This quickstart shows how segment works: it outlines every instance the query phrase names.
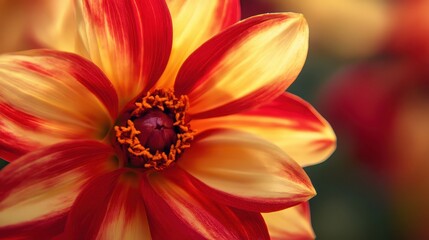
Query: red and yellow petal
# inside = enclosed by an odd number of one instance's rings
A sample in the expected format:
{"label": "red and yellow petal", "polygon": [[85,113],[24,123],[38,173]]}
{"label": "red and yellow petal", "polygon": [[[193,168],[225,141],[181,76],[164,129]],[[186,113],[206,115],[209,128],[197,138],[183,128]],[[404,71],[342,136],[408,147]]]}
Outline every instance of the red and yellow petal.
{"label": "red and yellow petal", "polygon": [[77,9],[78,22],[80,27],[79,32],[82,43],[82,54],[88,57],[102,69],[112,82],[118,93],[121,107],[143,90],[151,88],[162,74],[169,58],[172,42],[172,33],[171,18],[165,2],[157,0],[146,0],[142,1],[132,0],[127,1],[115,0],[78,0]]}
{"label": "red and yellow petal", "polygon": [[331,155],[335,148],[336,144],[336,136],[328,122],[308,103],[293,94],[285,93],[268,104],[263,105],[258,108],[232,115],[217,118],[201,119],[192,121],[192,127],[200,131],[217,128],[224,128],[240,130],[248,132],[260,137],[277,145],[301,166],[307,166],[319,163]]}
{"label": "red and yellow petal", "polygon": [[184,61],[194,50],[211,37],[230,25],[236,22],[240,19],[240,4],[238,0],[215,0],[211,1],[189,0],[168,0],[166,1],[170,11],[173,23],[173,46],[171,55],[165,71],[157,84],[157,87],[172,87],[178,71]]}
{"label": "red and yellow petal", "polygon": [[260,214],[255,212],[248,212],[225,206],[214,201],[202,192],[197,189],[189,180],[188,174],[179,169],[170,169],[163,173],[155,172],[149,173],[146,181],[141,184],[142,195],[146,204],[149,222],[153,239],[269,239],[267,228]]}
{"label": "red and yellow petal", "polygon": [[311,223],[309,203],[307,202],[301,204],[279,211],[275,212],[265,213],[262,214],[266,223],[272,240],[296,239],[303,240],[311,240],[315,239],[315,235]]}
{"label": "red and yellow petal", "polygon": [[305,201],[315,195],[315,191],[308,177],[302,168],[285,154],[280,148],[264,140],[247,133],[230,130],[214,130],[200,134],[189,149],[183,154],[177,164],[195,178],[194,184],[208,195],[224,203],[237,208],[259,212],[274,211],[286,208]]}
{"label": "red and yellow petal", "polygon": [[89,183],[76,200],[69,215],[65,233],[65,239],[151,239],[144,203],[140,193],[140,176],[133,172],[121,169],[99,177]]}
{"label": "red and yellow petal", "polygon": [[175,90],[177,94],[187,94],[190,101],[190,112],[194,118],[205,118],[231,114],[249,109],[270,101],[281,95],[284,91],[295,79],[303,66],[306,58],[308,46],[308,26],[303,16],[299,14],[285,13],[283,14],[268,14],[256,16],[245,20],[234,25],[208,41],[199,48],[185,61],[178,74],[175,84]]}
{"label": "red and yellow petal", "polygon": [[23,156],[5,167],[0,173],[0,236],[5,236],[35,231],[40,232],[50,231],[54,234],[63,230],[66,216],[75,199],[86,183],[93,178],[111,171],[116,168],[116,164],[112,158],[113,153],[111,147],[96,141],[86,140],[80,140],[61,143],[43,148]]}
{"label": "red and yellow petal", "polygon": [[102,72],[92,63],[74,54],[49,50],[34,50],[26,52],[17,53],[0,56],[0,157],[10,161],[34,149],[68,139],[80,139],[85,138],[100,139],[104,138],[112,123],[112,119],[116,116],[118,107],[117,95],[112,85]]}

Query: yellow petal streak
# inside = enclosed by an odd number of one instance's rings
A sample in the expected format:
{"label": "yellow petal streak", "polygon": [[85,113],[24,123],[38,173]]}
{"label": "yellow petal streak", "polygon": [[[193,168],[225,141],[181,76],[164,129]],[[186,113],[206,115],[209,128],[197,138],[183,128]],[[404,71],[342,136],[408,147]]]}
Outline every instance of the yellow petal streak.
{"label": "yellow petal streak", "polygon": [[[47,136],[35,140],[36,136],[27,135],[32,129],[19,129],[8,117],[0,120],[10,130],[17,129],[14,133],[18,136],[21,135],[27,139],[33,139],[38,142],[54,143],[56,138],[98,138],[103,137],[111,122],[108,112],[96,96],[74,78],[70,73],[73,65],[66,61],[60,61],[56,58],[45,56],[35,56],[36,52],[29,51],[13,55],[3,55],[0,59],[0,103],[6,104],[15,110],[32,116],[41,120],[38,122],[40,129],[33,129]],[[33,65],[39,68],[43,73],[29,70],[29,67],[25,67],[23,64]]]}
{"label": "yellow petal streak", "polygon": [[184,153],[178,164],[184,169],[209,186],[219,190],[236,196],[248,198],[271,199],[290,199],[305,200],[313,196],[315,192],[308,178],[302,169],[281,150],[272,144],[248,134],[234,131],[224,131],[226,132],[217,133],[200,140],[196,140],[191,149]]}
{"label": "yellow petal streak", "polygon": [[79,190],[86,179],[83,175],[76,172],[72,173],[63,174],[51,179],[30,185],[24,186],[16,190],[1,203],[0,208],[0,227],[10,225],[22,223],[44,217],[48,217],[51,213],[56,215],[59,212],[65,212],[75,199]]}
{"label": "yellow petal streak", "polygon": [[[115,188],[103,221],[101,224],[100,230],[97,236],[97,239],[128,239],[133,240],[146,239],[150,239],[150,232],[145,209],[143,203],[143,199],[140,199],[140,194],[138,186],[138,179],[131,174],[121,176],[119,183]],[[133,199],[133,202],[128,200]]]}
{"label": "yellow petal streak", "polygon": [[222,1],[179,0],[168,0],[167,3],[172,17],[173,25],[173,46],[169,61],[165,71],[157,84],[157,88],[164,87],[172,87],[177,73],[181,65],[188,56],[198,47],[208,39],[220,31],[223,26],[223,19],[228,9],[222,9],[229,4],[230,0]]}
{"label": "yellow petal streak", "polygon": [[[263,106],[259,108],[246,112],[215,118],[199,119],[191,121],[193,128],[202,131],[209,129],[223,128],[239,130],[251,133],[277,145],[299,164],[304,167],[320,163],[328,158],[336,148],[336,136],[328,122],[309,104],[303,100],[289,93],[285,93],[284,96],[301,109],[301,112],[288,111],[288,106],[285,106],[282,110],[283,104],[278,104],[278,111],[273,111],[266,113],[262,111],[268,108]],[[306,127],[302,127],[305,123]],[[274,113],[271,115],[267,114]]]}
{"label": "yellow petal streak", "polygon": [[295,80],[303,66],[307,55],[308,45],[308,27],[304,17],[300,14],[288,13],[280,18],[273,18],[251,28],[246,34],[241,41],[231,48],[208,75],[207,80],[188,95],[191,101],[191,113],[206,111],[223,105],[234,100],[241,98],[256,91],[268,86],[276,86],[278,95]]}

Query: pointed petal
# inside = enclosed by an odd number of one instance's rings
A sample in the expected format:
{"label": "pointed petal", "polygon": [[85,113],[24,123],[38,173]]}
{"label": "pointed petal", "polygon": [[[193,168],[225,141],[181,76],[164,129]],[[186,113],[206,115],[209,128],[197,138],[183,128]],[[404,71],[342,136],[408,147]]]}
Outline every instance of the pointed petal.
{"label": "pointed petal", "polygon": [[196,120],[192,121],[192,127],[201,131],[209,129],[222,128],[234,129],[249,132],[275,144],[285,151],[289,156],[302,166],[314,165],[323,161],[332,154],[336,145],[336,137],[330,125],[311,105],[293,94],[285,93],[268,104],[260,106],[259,108],[237,114],[222,117]]}
{"label": "pointed petal", "polygon": [[301,14],[284,13],[286,14],[269,14],[261,15],[247,19],[229,28],[208,41],[194,52],[185,62],[179,71],[175,85],[176,94],[187,94],[190,100],[190,112],[194,118],[205,118],[236,113],[272,100],[283,93],[286,88],[295,80],[305,61],[308,47],[308,26]]}
{"label": "pointed petal", "polygon": [[292,239],[307,240],[311,240],[315,239],[315,235],[311,223],[310,214],[310,210],[308,202],[306,202],[296,206],[285,209],[280,211],[268,213],[263,213],[262,215],[264,219],[267,224],[271,239],[275,240]]}
{"label": "pointed petal", "polygon": [[0,236],[5,236],[19,232],[24,233],[28,231],[38,231],[50,229],[53,231],[62,230],[66,215],[76,197],[86,183],[92,178],[113,170],[115,166],[112,156],[113,152],[110,146],[95,141],[85,140],[66,142],[43,148],[23,156],[5,167],[0,173]]}
{"label": "pointed petal", "polygon": [[172,41],[172,33],[171,18],[166,5],[164,1],[154,0],[139,1],[135,0],[126,1],[114,0],[78,0],[77,9],[78,21],[80,25],[80,35],[84,49],[82,53],[86,55],[102,69],[113,83],[118,93],[121,105],[125,104],[143,90],[151,88],[161,75],[167,63],[171,49]]}
{"label": "pointed petal", "polygon": [[190,148],[181,157],[177,164],[198,180],[194,183],[201,189],[212,197],[229,205],[238,208],[257,212],[274,211],[295,205],[307,200],[315,195],[315,191],[308,177],[301,167],[276,146],[264,140],[247,133],[229,130],[214,130],[199,135]]}
{"label": "pointed petal", "polygon": [[189,180],[189,175],[182,170],[176,169],[169,170],[168,178],[158,172],[154,172],[148,175],[147,182],[142,182],[142,194],[146,204],[152,235],[153,239],[269,239],[268,232],[265,224],[260,214],[258,213],[242,211],[219,204],[210,199],[196,188]]}
{"label": "pointed petal", "polygon": [[98,138],[104,138],[112,123],[112,117],[117,114],[117,96],[112,85],[105,76],[95,65],[80,57],[73,54],[48,50],[37,50],[0,56],[0,157],[10,161],[31,150],[67,139]]}
{"label": "pointed petal", "polygon": [[240,4],[238,0],[222,0],[210,1],[188,0],[168,0],[167,2],[172,18],[174,24],[173,33],[173,49],[167,66],[165,71],[157,84],[157,87],[172,87],[178,71],[184,61],[194,50],[211,37],[230,25],[238,21],[240,17]]}
{"label": "pointed petal", "polygon": [[69,216],[65,235],[70,239],[151,239],[143,200],[141,197],[139,186],[140,178],[135,172],[120,170],[101,176],[94,180],[84,189],[75,202]]}

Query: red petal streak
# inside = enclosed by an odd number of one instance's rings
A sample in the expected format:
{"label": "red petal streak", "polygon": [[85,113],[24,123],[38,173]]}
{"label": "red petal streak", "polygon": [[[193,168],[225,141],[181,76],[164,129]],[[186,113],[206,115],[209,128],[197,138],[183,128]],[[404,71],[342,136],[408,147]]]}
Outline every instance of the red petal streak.
{"label": "red petal streak", "polygon": [[118,92],[121,104],[125,104],[129,100],[135,97],[139,92],[147,90],[153,86],[164,70],[170,54],[172,42],[172,31],[171,18],[166,5],[164,1],[155,0],[135,1],[137,0],[123,1],[101,0],[90,1],[86,0],[81,0],[78,13],[85,28],[80,33],[86,52],[93,61],[103,70],[113,83]]}
{"label": "red petal streak", "polygon": [[[177,95],[189,93],[199,85],[203,84],[206,79],[202,78],[204,76],[209,72],[213,70],[213,66],[217,65],[222,59],[229,49],[234,47],[239,41],[242,41],[243,34],[253,27],[270,20],[267,16],[266,18],[252,18],[242,22],[228,29],[221,34],[216,36],[205,43],[191,55],[183,65],[176,80],[175,88]],[[200,62],[205,59],[207,61]],[[198,60],[200,64],[196,64]]]}
{"label": "red petal streak", "polygon": [[[11,161],[23,155],[29,151],[37,148],[42,145],[26,140],[25,138],[21,138],[17,136],[6,127],[6,124],[0,121],[0,157],[7,161]],[[19,122],[22,128],[30,130],[37,130],[43,125],[43,120],[14,108],[9,105],[5,103],[0,103],[0,112],[3,116],[7,116],[12,122]],[[2,121],[5,122],[5,120]]]}
{"label": "red petal streak", "polygon": [[179,169],[171,169],[166,172],[168,178],[157,172],[148,175],[147,182],[143,182],[141,187],[146,206],[153,239],[269,239],[268,233],[265,225],[259,213],[242,211],[219,204],[210,199],[196,188],[188,179],[188,174]]}
{"label": "red petal streak", "polygon": [[241,12],[240,1],[238,0],[220,0],[218,4],[218,9],[217,7],[215,18],[218,19],[220,28],[222,30],[237,22],[241,19]]}
{"label": "red petal streak", "polygon": [[0,228],[0,236],[5,236],[17,234],[40,234],[44,229],[49,228],[55,233],[62,230],[66,215],[71,205],[84,185],[92,178],[115,169],[115,163],[110,158],[113,153],[111,147],[96,141],[83,140],[66,142],[43,148],[23,156],[5,167],[0,173]]}
{"label": "red petal streak", "polygon": [[149,227],[146,218],[145,208],[140,193],[139,186],[140,178],[136,173],[121,169],[99,177],[91,182],[82,192],[76,200],[71,211],[68,219],[66,231],[64,235],[69,239],[80,239],[84,240],[99,239],[150,239]]}
{"label": "red petal streak", "polygon": [[258,212],[275,211],[292,206],[307,200],[315,195],[315,191],[308,177],[301,167],[276,146],[264,140],[247,133],[229,130],[214,130],[205,132],[197,136],[191,147],[181,157],[177,164],[193,176],[192,180],[196,187],[211,197],[225,204],[241,209]]}
{"label": "red petal streak", "polygon": [[298,14],[266,14],[247,19],[232,26],[211,39],[195,51],[184,63],[179,72],[174,86],[177,94],[188,94],[190,101],[190,112],[194,118],[206,118],[231,114],[255,107],[273,99],[280,95],[294,81],[302,67],[306,57],[308,41],[308,30],[305,20]]}
{"label": "red petal streak", "polygon": [[35,143],[33,142],[25,141],[25,139],[23,139],[8,131],[4,124],[0,122],[0,157],[5,160],[7,161],[11,161],[23,155],[32,149],[36,149],[40,147],[40,144]]}
{"label": "red petal streak", "polygon": [[[48,57],[56,58],[60,59],[64,61],[70,65],[70,69],[69,74],[84,86],[100,100],[109,112],[113,120],[117,117],[118,109],[118,97],[116,92],[112,84],[102,71],[93,63],[75,54],[55,51],[49,50],[44,50],[39,53]],[[48,70],[46,74],[49,74]]]}
{"label": "red petal streak", "polygon": [[201,131],[216,128],[225,128],[246,131],[263,138],[275,144],[285,151],[289,156],[302,166],[312,165],[321,162],[331,155],[336,146],[336,138],[334,133],[328,122],[308,103],[293,94],[285,93],[273,101],[258,108],[236,114],[223,117],[197,120],[192,122],[192,127]]}
{"label": "red petal streak", "polygon": [[0,56],[0,140],[0,156],[10,161],[31,150],[68,139],[96,138],[101,139],[106,135],[107,130],[116,116],[118,109],[118,100],[115,90],[110,82],[97,66],[79,56],[74,54],[49,50],[34,50]]}
{"label": "red petal streak", "polygon": [[166,1],[170,11],[174,25],[173,32],[173,49],[166,69],[157,84],[158,89],[160,87],[171,88],[181,65],[192,52],[202,44],[213,36],[232,24],[236,23],[240,18],[240,5],[239,0],[221,0],[211,1],[189,0],[168,0]]}
{"label": "red petal streak", "polygon": [[35,116],[29,114],[18,109],[13,108],[13,107],[6,103],[1,103],[0,101],[0,112],[3,116],[7,116],[11,121],[16,122],[20,122],[20,124],[23,128],[30,129],[34,129],[38,130],[43,124],[43,119],[41,119]]}

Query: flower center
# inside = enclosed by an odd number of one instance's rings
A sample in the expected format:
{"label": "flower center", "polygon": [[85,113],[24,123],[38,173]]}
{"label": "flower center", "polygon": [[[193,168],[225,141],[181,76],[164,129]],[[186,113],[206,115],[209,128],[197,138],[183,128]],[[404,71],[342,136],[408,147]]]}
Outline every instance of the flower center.
{"label": "flower center", "polygon": [[123,126],[115,126],[114,129],[117,143],[126,151],[127,165],[131,167],[137,167],[152,168],[156,170],[163,170],[175,162],[185,149],[190,147],[190,143],[193,139],[195,132],[190,129],[190,125],[185,119],[185,114],[189,104],[187,96],[183,95],[177,98],[172,90],[162,89],[157,89],[150,92],[139,101],[135,102],[135,107],[129,112],[129,116]]}

